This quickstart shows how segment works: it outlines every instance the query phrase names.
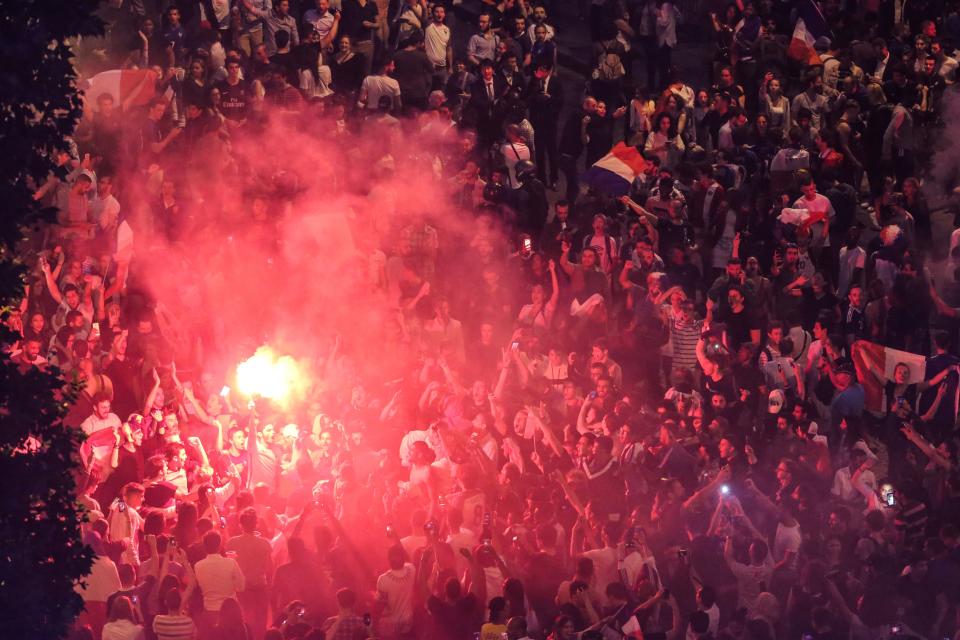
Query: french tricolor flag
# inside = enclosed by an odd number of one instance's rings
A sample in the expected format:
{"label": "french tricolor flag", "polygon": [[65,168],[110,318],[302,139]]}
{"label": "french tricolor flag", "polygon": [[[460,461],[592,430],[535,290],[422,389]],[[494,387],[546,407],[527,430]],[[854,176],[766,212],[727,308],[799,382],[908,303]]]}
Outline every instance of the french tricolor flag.
{"label": "french tricolor flag", "polygon": [[118,108],[132,96],[131,106],[142,106],[148,104],[156,93],[155,89],[157,78],[156,74],[153,70],[125,69],[120,69],[101,72],[88,79],[86,84],[83,88],[90,107],[95,110],[97,97],[105,93],[113,97],[115,103]]}
{"label": "french tricolor flag", "polygon": [[619,141],[608,154],[592,165],[582,176],[582,180],[590,186],[602,192],[616,197],[627,195],[635,178],[645,170],[647,162],[638,148]]}
{"label": "french tricolor flag", "polygon": [[917,384],[925,379],[926,358],[922,355],[896,350],[883,345],[859,339],[851,346],[851,357],[857,373],[857,377],[864,389],[866,409],[875,413],[885,413],[885,386],[888,380],[894,380],[895,369],[899,365],[906,365],[908,372],[907,384]]}
{"label": "french tricolor flag", "polygon": [[814,0],[799,0],[797,7],[797,20],[792,38],[787,51],[788,55],[795,60],[812,65],[820,64],[821,60],[815,49],[815,43],[818,38],[831,35],[823,15]]}

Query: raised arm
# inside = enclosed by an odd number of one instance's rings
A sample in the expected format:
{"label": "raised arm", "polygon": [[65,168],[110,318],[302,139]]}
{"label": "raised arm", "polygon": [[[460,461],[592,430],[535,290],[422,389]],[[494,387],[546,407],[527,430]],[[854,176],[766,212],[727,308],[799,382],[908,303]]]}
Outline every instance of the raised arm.
{"label": "raised arm", "polygon": [[569,255],[571,247],[569,242],[566,240],[561,241],[561,246],[560,267],[571,277],[576,269],[569,259]]}
{"label": "raised arm", "polygon": [[553,311],[556,307],[559,296],[559,283],[556,270],[557,266],[554,260],[550,259],[548,263],[548,269],[551,279],[552,293],[547,305],[547,309],[552,309],[549,314],[548,321],[552,319]]}
{"label": "raised arm", "polygon": [[658,216],[648,211],[630,198],[631,197],[625,195],[620,198],[620,201],[636,214],[647,218],[656,221]]}
{"label": "raised arm", "polygon": [[904,436],[935,464],[947,471],[952,471],[952,464],[950,460],[942,455],[938,450],[929,443],[914,429],[912,425],[907,424],[900,429]]}
{"label": "raised arm", "polygon": [[160,388],[160,378],[155,366],[152,370],[152,375],[154,383],[147,395],[144,403],[144,407],[142,413],[144,416],[148,416],[153,405]]}
{"label": "raised arm", "polygon": [[41,258],[40,266],[45,278],[45,280],[49,294],[57,304],[62,304],[63,299],[60,291],[55,279],[52,274],[50,266],[46,259]]}
{"label": "raised arm", "polygon": [[716,476],[716,477],[691,495],[683,504],[683,509],[691,509],[708,495],[717,493],[719,486],[730,480],[731,474],[729,467],[724,467]]}
{"label": "raised arm", "polygon": [[924,391],[935,386],[940,385],[949,374],[956,371],[956,372],[960,373],[960,366],[955,365],[946,368],[942,371],[934,376],[929,381],[922,381],[918,383],[918,391]]}
{"label": "raised arm", "polygon": [[631,261],[625,260],[618,277],[619,283],[623,290],[627,290],[633,288],[635,285],[629,280],[629,271],[632,267]]}
{"label": "raised arm", "polygon": [[[205,410],[197,400],[191,387],[182,386],[184,401],[192,407],[198,419],[204,423],[210,425],[214,425],[215,421]],[[220,450],[222,447],[218,447]]]}

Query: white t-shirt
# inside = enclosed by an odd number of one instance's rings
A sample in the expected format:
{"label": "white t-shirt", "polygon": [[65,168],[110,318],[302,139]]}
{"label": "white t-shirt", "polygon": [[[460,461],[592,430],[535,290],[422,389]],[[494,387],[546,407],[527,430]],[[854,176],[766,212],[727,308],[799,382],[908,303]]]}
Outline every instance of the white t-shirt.
{"label": "white t-shirt", "polygon": [[795,568],[796,562],[796,554],[798,554],[802,543],[802,538],[799,523],[790,528],[778,522],[778,524],[775,536],[774,549],[774,557],[777,562],[783,561],[789,551],[794,553],[794,560],[791,568]]}
{"label": "white t-shirt", "polygon": [[245,580],[239,565],[235,559],[216,554],[209,554],[204,558],[196,563],[195,568],[197,583],[201,589],[203,597],[204,610],[218,612],[227,598],[236,598],[238,592],[243,591],[245,587]]}
{"label": "white t-shirt", "polygon": [[120,619],[115,621],[106,623],[103,628],[101,636],[102,640],[143,640],[144,636],[143,627],[125,619]]}
{"label": "white t-shirt", "polygon": [[436,66],[441,66],[445,67],[447,64],[447,49],[450,43],[451,35],[450,29],[445,25],[439,25],[432,23],[425,28],[424,37],[425,53],[430,62]]}
{"label": "white t-shirt", "polygon": [[761,593],[769,590],[774,566],[772,560],[768,557],[761,565],[743,564],[732,560],[728,561],[728,566],[737,579],[738,587],[738,606],[746,607],[749,613],[753,614],[756,601]]}
{"label": "white t-shirt", "polygon": [[[853,501],[863,498],[862,494],[852,485],[852,474],[849,467],[843,467],[835,472],[831,493],[843,500],[848,501]],[[868,469],[864,469],[861,473],[859,479],[861,483],[875,492],[877,488],[877,481],[874,473]]]}
{"label": "white t-shirt", "polygon": [[659,588],[661,584],[654,556],[645,557],[638,551],[634,550],[623,558],[618,569],[628,588],[634,589],[640,580],[641,576],[645,575],[654,588]]}
{"label": "white t-shirt", "polygon": [[121,428],[121,422],[117,414],[111,413],[101,420],[95,413],[88,416],[81,424],[81,428],[88,437],[100,434],[93,438],[93,443],[90,448],[96,461],[102,463],[110,458],[114,444],[113,431]]}
{"label": "white t-shirt", "polygon": [[366,109],[371,110],[378,110],[381,97],[386,96],[390,97],[394,106],[398,106],[401,93],[398,81],[395,79],[385,75],[371,75],[364,78],[361,88],[361,98],[366,97]]}
{"label": "white t-shirt", "polygon": [[124,508],[121,512],[119,500],[111,506],[108,516],[109,529],[108,533],[110,541],[126,541],[126,547],[122,554],[123,561],[136,567],[140,565],[139,554],[139,533],[143,528],[144,520],[134,508],[124,504]]}
{"label": "white t-shirt", "polygon": [[595,582],[602,597],[605,603],[605,589],[608,584],[619,581],[618,568],[618,553],[616,547],[606,547],[601,549],[596,549],[585,552],[583,556],[592,560],[594,564],[594,568]]}
{"label": "white t-shirt", "polygon": [[520,141],[512,143],[508,141],[502,144],[500,148],[500,152],[504,159],[504,163],[508,169],[509,183],[512,188],[517,189],[522,187],[515,173],[515,167],[518,162],[531,159],[530,149],[524,142]]}
{"label": "white t-shirt", "polygon": [[76,583],[75,588],[85,602],[106,602],[109,596],[122,588],[116,565],[108,556],[97,556],[93,562],[90,571],[83,579],[84,584]]}
{"label": "white t-shirt", "polygon": [[117,199],[112,195],[110,195],[105,198],[96,197],[91,204],[90,211],[94,220],[101,229],[107,229],[117,225],[120,209],[120,205]]}
{"label": "white t-shirt", "polygon": [[[805,209],[812,213],[826,213],[827,218],[832,222],[836,215],[832,204],[828,198],[822,194],[816,193],[813,198],[808,200],[805,195],[801,197],[794,203],[793,208],[800,209]],[[826,247],[830,246],[829,236],[824,240],[821,235],[824,227],[824,223],[816,223],[811,226],[811,247]]]}
{"label": "white t-shirt", "polygon": [[410,630],[413,618],[413,599],[416,571],[412,563],[405,563],[401,569],[396,570],[392,569],[378,576],[376,587],[379,599],[383,602],[385,607],[379,622],[379,632],[381,636],[390,637]]}

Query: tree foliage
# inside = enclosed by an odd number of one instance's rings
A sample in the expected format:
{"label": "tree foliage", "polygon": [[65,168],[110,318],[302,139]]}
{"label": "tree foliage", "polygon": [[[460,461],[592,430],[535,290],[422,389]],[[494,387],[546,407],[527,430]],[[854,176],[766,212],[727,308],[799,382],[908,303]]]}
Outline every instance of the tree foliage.
{"label": "tree foliage", "polygon": [[[0,356],[0,496],[0,637],[43,639],[64,637],[83,606],[73,588],[78,579],[88,572],[93,555],[80,541],[79,528],[83,515],[74,504],[76,455],[82,434],[61,424],[75,392],[54,369],[18,368],[5,353]],[[53,170],[53,150],[64,147],[82,112],[70,46],[79,38],[100,34],[102,25],[96,17],[97,0],[0,0],[0,235],[0,310],[17,304],[23,295],[26,268],[16,257],[27,229],[53,215],[43,209],[32,199],[33,185],[42,183]]]}

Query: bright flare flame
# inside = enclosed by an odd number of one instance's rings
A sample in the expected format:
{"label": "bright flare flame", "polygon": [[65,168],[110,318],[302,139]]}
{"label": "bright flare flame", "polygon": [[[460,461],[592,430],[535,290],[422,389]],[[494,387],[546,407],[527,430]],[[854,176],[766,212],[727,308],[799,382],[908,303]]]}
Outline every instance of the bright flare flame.
{"label": "bright flare flame", "polygon": [[295,360],[289,356],[278,357],[270,347],[261,346],[252,357],[238,365],[236,375],[238,389],[244,394],[251,397],[257,396],[269,399],[283,404],[289,397],[294,388],[300,386],[300,374],[299,367]]}

